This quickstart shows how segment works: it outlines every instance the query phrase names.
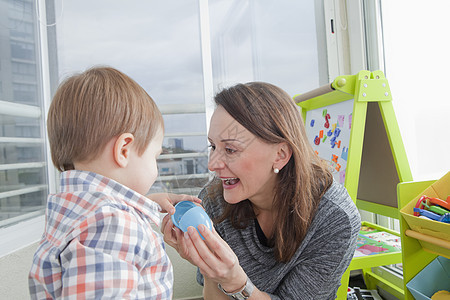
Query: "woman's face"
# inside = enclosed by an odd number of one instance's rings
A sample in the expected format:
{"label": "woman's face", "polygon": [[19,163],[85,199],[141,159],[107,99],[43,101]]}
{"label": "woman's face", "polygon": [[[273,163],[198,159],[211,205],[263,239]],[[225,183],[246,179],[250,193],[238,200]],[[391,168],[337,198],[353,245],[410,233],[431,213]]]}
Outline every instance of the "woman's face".
{"label": "woman's face", "polygon": [[212,117],[208,137],[210,144],[210,154],[208,166],[209,170],[215,172],[217,177],[221,179],[224,191],[224,197],[227,202],[231,204],[237,203],[248,198],[253,203],[262,207],[270,205],[272,200],[276,181],[276,175],[273,170],[277,157],[278,144],[269,144],[264,142],[251,133],[235,120],[231,116],[222,106],[218,106]]}

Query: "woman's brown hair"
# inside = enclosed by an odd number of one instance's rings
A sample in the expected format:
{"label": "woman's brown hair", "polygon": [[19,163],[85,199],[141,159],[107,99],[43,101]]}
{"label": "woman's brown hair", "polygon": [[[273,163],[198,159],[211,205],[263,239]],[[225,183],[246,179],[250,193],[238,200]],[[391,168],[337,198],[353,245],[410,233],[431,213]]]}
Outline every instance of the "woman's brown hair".
{"label": "woman's brown hair", "polygon": [[[278,261],[285,262],[289,261],[295,253],[305,236],[312,221],[321,198],[332,183],[332,176],[327,166],[314,152],[307,139],[306,132],[299,109],[290,96],[281,89],[269,83],[257,82],[253,82],[245,84],[239,84],[221,91],[215,98],[216,105],[221,106],[238,122],[258,138],[267,143],[287,143],[292,151],[292,155],[288,163],[282,168],[277,176],[278,183],[273,203],[273,207],[276,211],[275,219],[280,221],[274,224],[273,236],[269,241],[274,247],[275,257]],[[233,226],[237,228],[247,227],[249,220],[256,218],[250,203],[246,200],[233,205],[226,203],[223,215],[215,222],[220,222],[226,219],[230,219]]]}
{"label": "woman's brown hair", "polygon": [[47,128],[53,164],[60,171],[74,169],[74,162],[88,161],[96,158],[111,138],[116,137],[123,133],[132,133],[135,138],[136,148],[139,155],[143,153],[159,128],[163,129],[163,119],[161,113],[153,100],[140,85],[123,73],[111,67],[94,67],[82,73],[71,76],[62,82],[55,94],[49,109],[47,121]]}

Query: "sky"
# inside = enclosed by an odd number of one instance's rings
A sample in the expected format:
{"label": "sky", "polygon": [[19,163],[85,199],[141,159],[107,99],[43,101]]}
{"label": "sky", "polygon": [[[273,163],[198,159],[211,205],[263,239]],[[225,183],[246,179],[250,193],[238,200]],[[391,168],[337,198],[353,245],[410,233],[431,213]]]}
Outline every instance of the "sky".
{"label": "sky", "polygon": [[[200,34],[199,0],[146,1],[126,0],[66,0],[58,2],[55,10],[58,47],[59,71],[61,79],[95,65],[108,65],[123,71],[139,83],[159,105],[171,104],[204,103],[202,58]],[[257,81],[267,81],[278,85],[293,96],[319,86],[316,37],[313,1],[263,0],[209,0],[209,9],[214,93],[221,88],[240,82]],[[206,117],[198,114],[187,116],[165,116],[166,133],[181,132],[206,132]],[[184,147],[201,152],[206,149],[206,137],[185,137]]]}

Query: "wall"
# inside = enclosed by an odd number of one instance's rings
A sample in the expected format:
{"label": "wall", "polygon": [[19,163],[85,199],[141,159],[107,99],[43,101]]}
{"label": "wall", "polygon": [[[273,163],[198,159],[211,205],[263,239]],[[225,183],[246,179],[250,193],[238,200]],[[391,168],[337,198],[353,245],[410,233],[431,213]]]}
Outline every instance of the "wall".
{"label": "wall", "polygon": [[35,243],[0,258],[0,295],[6,299],[14,300],[15,299],[29,299],[28,286],[28,273],[33,255],[37,247],[37,243]]}
{"label": "wall", "polygon": [[202,293],[202,287],[198,284],[196,280],[196,276],[197,268],[185,260],[181,258],[175,250],[171,247],[167,245],[166,249],[169,256],[173,264],[174,268],[174,299],[187,298],[201,297]]}

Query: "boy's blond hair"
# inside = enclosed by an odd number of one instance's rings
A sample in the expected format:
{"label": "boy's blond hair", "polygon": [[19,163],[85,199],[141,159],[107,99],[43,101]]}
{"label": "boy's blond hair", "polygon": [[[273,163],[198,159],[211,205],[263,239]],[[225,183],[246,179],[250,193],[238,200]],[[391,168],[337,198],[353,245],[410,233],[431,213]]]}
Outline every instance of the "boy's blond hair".
{"label": "boy's blond hair", "polygon": [[48,114],[47,127],[53,164],[59,171],[72,170],[75,162],[87,162],[95,159],[113,137],[117,137],[123,133],[132,133],[135,138],[135,146],[139,155],[143,153],[159,128],[163,129],[163,119],[161,113],[153,100],[140,85],[123,73],[111,67],[94,67],[82,73],[69,77],[61,83],[53,98]]}

